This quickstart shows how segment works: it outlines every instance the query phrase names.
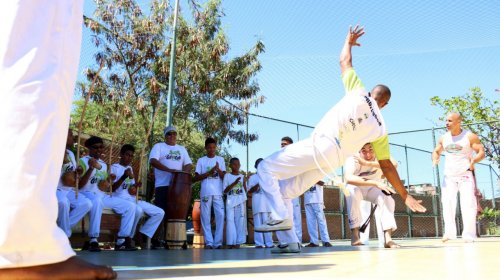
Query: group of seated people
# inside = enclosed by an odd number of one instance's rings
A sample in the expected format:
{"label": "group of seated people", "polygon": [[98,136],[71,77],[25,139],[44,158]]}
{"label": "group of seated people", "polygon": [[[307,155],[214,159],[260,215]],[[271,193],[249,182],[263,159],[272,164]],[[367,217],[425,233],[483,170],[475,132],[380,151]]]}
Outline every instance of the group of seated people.
{"label": "group of seated people", "polygon": [[[146,215],[146,219],[139,230],[142,239],[151,238],[151,248],[167,247],[161,236],[164,235],[164,219],[166,207],[166,195],[171,179],[171,173],[177,171],[192,172],[192,163],[187,151],[183,146],[177,144],[177,132],[175,127],[171,126],[164,129],[165,142],[156,143],[151,150],[149,161],[154,170],[155,180],[155,205],[137,198],[137,188],[141,187],[141,182],[136,182],[131,164],[133,160],[135,149],[131,144],[121,146],[119,162],[112,164],[110,169],[102,158],[104,144],[101,138],[92,135],[84,144],[89,153],[77,160],[71,149],[74,145],[73,132],[68,130],[66,151],[56,197],[59,203],[58,226],[70,237],[72,228],[87,214],[89,214],[88,242],[83,247],[93,252],[101,251],[98,240],[103,209],[108,208],[121,216],[121,222],[114,249],[118,251],[130,251],[137,250],[132,241],[134,237],[140,220]],[[217,155],[217,143],[215,139],[208,137],[205,142],[206,155],[197,160],[193,181],[201,181],[200,199],[201,225],[203,232],[206,249],[236,249],[246,242],[247,230],[247,193],[252,195],[252,204],[253,226],[257,227],[266,222],[269,217],[269,210],[263,192],[260,187],[258,173],[247,177],[240,173],[240,162],[238,158],[231,158],[229,164],[230,172],[226,172],[226,165],[223,157]],[[356,246],[362,244],[359,228],[367,217],[362,215],[362,200],[368,201],[378,206],[376,214],[384,233],[384,246],[390,248],[400,247],[390,238],[396,227],[394,216],[394,201],[390,195],[395,192],[382,181],[382,173],[375,158],[371,144],[366,144],[361,150],[359,155],[355,155],[347,160],[345,166],[345,175],[350,195],[346,197],[351,235],[351,245]],[[320,239],[325,247],[331,247],[324,210],[323,191],[324,183],[321,180],[304,193],[304,198],[307,226],[310,237],[309,247],[318,247]],[[255,248],[273,248],[274,244],[272,233],[254,232]],[[283,137],[281,146],[292,143],[291,137]],[[215,233],[211,223],[212,209],[215,217]],[[226,229],[225,245],[223,243],[223,235],[224,225]],[[262,159],[255,161],[255,169]],[[74,191],[78,179],[78,192]],[[302,224],[301,220],[295,222]]]}

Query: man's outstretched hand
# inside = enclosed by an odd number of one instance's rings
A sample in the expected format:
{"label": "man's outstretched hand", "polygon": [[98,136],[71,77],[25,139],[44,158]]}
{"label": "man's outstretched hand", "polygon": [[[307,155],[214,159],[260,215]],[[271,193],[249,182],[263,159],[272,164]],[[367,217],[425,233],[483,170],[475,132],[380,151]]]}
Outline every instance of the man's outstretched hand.
{"label": "man's outstretched hand", "polygon": [[410,195],[407,195],[405,202],[406,206],[410,208],[413,212],[419,212],[421,213],[426,212],[426,208],[425,207],[421,205],[422,200],[417,200]]}
{"label": "man's outstretched hand", "polygon": [[349,26],[349,31],[347,37],[347,39],[349,43],[349,45],[354,46],[362,46],[357,42],[358,38],[359,38],[365,34],[364,29],[364,27],[359,27],[359,25],[356,25],[353,30],[352,26]]}

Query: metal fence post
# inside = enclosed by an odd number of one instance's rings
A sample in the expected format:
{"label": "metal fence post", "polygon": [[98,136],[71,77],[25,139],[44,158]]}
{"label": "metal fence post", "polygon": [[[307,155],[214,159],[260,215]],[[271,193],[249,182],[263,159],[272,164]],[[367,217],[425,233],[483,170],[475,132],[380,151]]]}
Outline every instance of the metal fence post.
{"label": "metal fence post", "polygon": [[[410,184],[409,169],[409,165],[407,148],[406,143],[404,147],[405,151],[406,170],[407,183],[408,185],[408,192],[410,189]],[[412,214],[410,209],[408,208],[407,207],[408,221],[408,236],[411,238],[413,234],[412,233],[413,224],[412,219]]]}
{"label": "metal fence post", "polygon": [[493,176],[492,167],[490,163],[489,167],[490,175],[490,181],[492,192],[492,205],[493,209],[496,209],[495,192],[493,181]]}

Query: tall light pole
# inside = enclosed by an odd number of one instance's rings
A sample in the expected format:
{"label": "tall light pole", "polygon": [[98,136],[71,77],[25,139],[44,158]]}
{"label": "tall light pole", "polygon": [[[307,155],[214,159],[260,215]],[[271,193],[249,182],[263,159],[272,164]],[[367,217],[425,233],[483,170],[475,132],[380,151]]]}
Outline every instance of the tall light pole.
{"label": "tall light pole", "polygon": [[170,66],[169,81],[167,99],[167,113],[166,126],[171,126],[173,121],[172,118],[172,96],[174,91],[175,83],[175,70],[176,48],[176,32],[177,26],[178,8],[179,0],[176,0],[175,5],[174,15],[173,28],[173,34],[171,46]]}

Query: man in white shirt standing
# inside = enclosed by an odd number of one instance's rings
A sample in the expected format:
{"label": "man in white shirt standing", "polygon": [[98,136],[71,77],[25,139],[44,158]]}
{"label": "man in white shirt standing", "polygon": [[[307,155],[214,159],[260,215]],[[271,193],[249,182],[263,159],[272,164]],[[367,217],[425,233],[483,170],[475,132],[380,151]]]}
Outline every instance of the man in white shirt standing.
{"label": "man in white shirt standing", "polygon": [[[164,210],[166,214],[167,209],[167,202],[168,188],[170,184],[172,176],[172,172],[179,171],[183,171],[191,173],[192,169],[192,162],[185,147],[177,144],[177,132],[175,126],[168,126],[163,130],[165,141],[154,145],[150,153],[149,162],[154,167],[155,183],[155,205]],[[162,239],[165,235],[166,225],[166,220],[167,215],[165,215],[163,219],[163,224],[158,228],[157,233]],[[151,244],[156,247],[158,247],[162,244]]]}
{"label": "man in white shirt standing", "polygon": [[[196,165],[194,181],[201,181],[201,192],[200,190],[201,206],[200,212],[201,217],[201,221],[205,242],[205,249],[222,249],[225,211],[223,197],[222,198],[223,190],[222,183],[225,173],[225,165],[224,158],[216,155],[217,145],[215,138],[208,137],[205,142],[205,147],[207,155],[199,159]],[[212,206],[214,210],[216,226],[215,235],[215,239],[212,234],[211,221],[211,214]]]}
{"label": "man in white shirt standing", "polygon": [[147,202],[136,198],[137,193],[137,189],[141,187],[141,182],[136,182],[131,164],[134,158],[135,148],[131,144],[126,144],[121,147],[120,154],[120,161],[111,166],[111,174],[115,174],[115,180],[113,183],[113,193],[114,197],[123,199],[136,204],[136,210],[135,217],[130,236],[132,238],[134,237],[138,223],[145,213],[148,217],[147,219],[141,227],[139,231],[148,238],[152,238],[163,218],[165,213],[162,209]]}
{"label": "man in white shirt standing", "polygon": [[319,228],[319,235],[324,247],[332,247],[328,231],[325,214],[324,213],[324,202],[323,195],[324,181],[318,181],[317,183],[304,193],[304,202],[306,213],[307,228],[310,238],[310,243],[306,247],[319,247],[318,234],[318,226]]}
{"label": "man in white shirt standing", "polygon": [[413,211],[423,212],[427,210],[406,191],[395,168],[390,160],[390,155],[388,139],[385,123],[380,110],[387,105],[391,94],[389,88],[383,85],[377,85],[368,93],[352,67],[352,57],[351,50],[352,46],[359,46],[358,40],[364,33],[364,29],[357,26],[354,29],[350,28],[340,55],[340,64],[342,79],[347,94],[333,107],[329,110],[313,131],[311,137],[287,146],[266,158],[259,164],[258,171],[261,186],[270,205],[272,218],[264,226],[254,229],[261,232],[287,230],[293,226],[284,199],[290,199],[300,196],[312,185],[342,165],[347,157],[357,152],[366,143],[372,143],[382,170],[385,176],[398,192],[407,206]]}
{"label": "man in white shirt standing", "polygon": [[460,204],[463,222],[463,226],[462,239],[466,242],[473,242],[476,237],[476,225],[477,203],[474,195],[475,185],[474,175],[475,164],[483,160],[485,156],[484,147],[481,143],[477,135],[461,127],[462,117],[457,113],[451,113],[447,115],[446,126],[448,132],[441,137],[432,155],[433,164],[438,165],[441,153],[444,151],[446,156],[445,160],[444,177],[441,189],[441,195],[443,211],[443,218],[445,225],[442,241],[445,242],[451,239],[456,239],[457,235],[457,231],[455,219],[456,214],[457,192],[460,192]]}

